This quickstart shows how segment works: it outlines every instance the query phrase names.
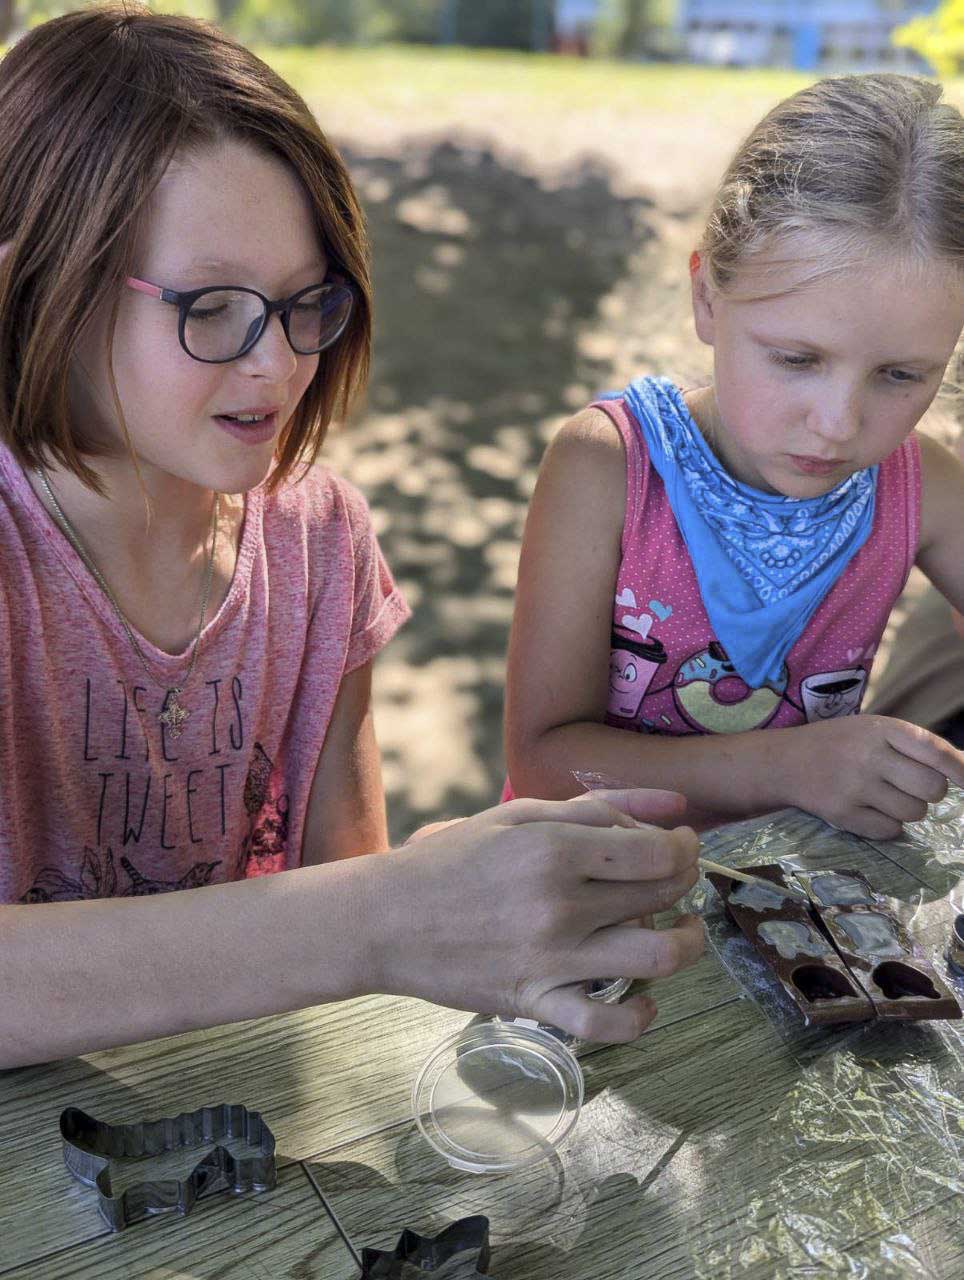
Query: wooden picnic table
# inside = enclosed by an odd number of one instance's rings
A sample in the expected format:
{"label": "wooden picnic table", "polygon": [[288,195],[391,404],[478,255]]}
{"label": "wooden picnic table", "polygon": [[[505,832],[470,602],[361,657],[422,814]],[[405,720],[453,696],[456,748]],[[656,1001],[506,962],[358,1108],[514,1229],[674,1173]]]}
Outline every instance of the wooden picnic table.
{"label": "wooden picnic table", "polygon": [[[391,1249],[405,1225],[431,1235],[461,1216],[483,1213],[491,1220],[491,1275],[509,1280],[623,1280],[628,1277],[692,1280],[843,1274],[881,1280],[907,1276],[952,1280],[964,1276],[964,1219],[960,1197],[964,1150],[964,1034],[958,1021],[816,1029],[775,1016],[708,952],[694,968],[650,986],[660,1008],[656,1022],[636,1044],[596,1049],[581,1057],[587,1095],[578,1125],[554,1157],[516,1173],[479,1176],[450,1168],[422,1139],[412,1121],[410,1095],[414,1074],[435,1043],[468,1021],[468,1015],[410,999],[370,997],[0,1073],[0,1278],[246,1280],[355,1280],[362,1246]],[[57,1120],[67,1105],[115,1123],[174,1114],[225,1100],[261,1111],[277,1138],[278,1183],[270,1192],[205,1197],[186,1218],[169,1212],[110,1234],[98,1214],[96,1192],[72,1180],[63,1164]],[[792,856],[805,868],[857,868],[881,891],[916,904],[915,931],[936,950],[942,949],[964,866],[964,793],[957,792],[899,841],[873,845],[794,810],[718,829],[705,838],[707,856],[734,866]],[[103,1000],[110,1001],[123,988],[123,971],[103,972]],[[178,1177],[189,1171],[197,1154],[181,1152]]]}

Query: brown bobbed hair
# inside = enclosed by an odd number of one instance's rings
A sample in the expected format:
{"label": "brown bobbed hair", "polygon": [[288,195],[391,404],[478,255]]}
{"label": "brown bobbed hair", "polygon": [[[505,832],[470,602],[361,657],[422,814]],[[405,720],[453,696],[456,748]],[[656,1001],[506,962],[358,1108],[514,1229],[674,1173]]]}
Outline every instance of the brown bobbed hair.
{"label": "brown bobbed hair", "polygon": [[31,30],[0,61],[0,245],[9,245],[0,263],[0,435],[25,467],[38,467],[53,458],[98,491],[96,472],[84,460],[104,451],[69,418],[68,377],[79,335],[103,305],[111,306],[108,342],[112,342],[123,281],[134,271],[133,256],[156,187],[174,155],[231,139],[244,141],[287,163],[304,185],[331,271],[354,287],[356,298],[348,328],[335,345],[320,354],[318,371],[281,437],[270,484],[275,487],[298,463],[315,458],[334,414],[344,414],[367,378],[371,348],[371,286],[364,220],[345,166],[299,95],[255,55],[210,25],[184,17],[156,14],[136,3],[114,3],[62,16]]}

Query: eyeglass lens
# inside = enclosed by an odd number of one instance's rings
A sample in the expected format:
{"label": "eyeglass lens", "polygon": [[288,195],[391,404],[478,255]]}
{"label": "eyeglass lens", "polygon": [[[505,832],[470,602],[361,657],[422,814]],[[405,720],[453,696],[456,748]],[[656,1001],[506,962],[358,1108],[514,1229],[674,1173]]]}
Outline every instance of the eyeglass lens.
{"label": "eyeglass lens", "polygon": [[[219,289],[206,292],[194,302],[187,314],[184,325],[184,343],[191,355],[205,361],[224,361],[242,354],[260,332],[264,321],[265,305],[256,294],[241,290]],[[335,284],[322,284],[299,295],[289,308],[287,328],[290,343],[298,354],[313,354],[329,346],[342,334],[349,318],[352,305],[352,293],[347,287]]]}

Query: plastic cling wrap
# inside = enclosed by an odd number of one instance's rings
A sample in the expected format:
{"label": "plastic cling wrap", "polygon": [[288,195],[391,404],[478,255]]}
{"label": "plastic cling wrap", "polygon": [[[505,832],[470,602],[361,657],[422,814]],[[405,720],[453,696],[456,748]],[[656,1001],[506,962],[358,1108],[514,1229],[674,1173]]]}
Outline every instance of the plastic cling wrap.
{"label": "plastic cling wrap", "polygon": [[957,1199],[964,1187],[964,1044],[959,1023],[895,1024],[872,1023],[800,1048],[797,1081],[751,1149],[752,1184],[734,1190],[723,1163],[714,1184],[731,1220],[740,1221],[740,1231],[693,1239],[694,1275],[700,1280],[758,1277],[762,1280],[795,1280],[803,1276],[849,1276],[863,1280],[950,1279],[964,1249],[964,1224]]}
{"label": "plastic cling wrap", "polygon": [[[927,816],[919,822],[907,825],[904,836],[893,843],[894,856],[912,869],[941,893],[949,892],[952,900],[957,902],[958,910],[964,910],[964,789],[952,786],[943,800],[930,806]],[[903,856],[906,852],[920,857],[919,869]]]}
{"label": "plastic cling wrap", "polygon": [[[711,887],[702,883],[692,892],[690,906],[705,916],[708,944],[745,996],[752,999],[776,1031],[794,1074],[794,1084],[755,1131],[739,1161],[749,1175],[734,1187],[726,1146],[709,1157],[718,1166],[706,1180],[708,1200],[692,1243],[693,1275],[699,1280],[793,1280],[808,1276],[856,1277],[860,1280],[949,1280],[962,1274],[964,1218],[959,1197],[964,1190],[964,1025],[956,1021],[908,1022],[881,1021],[824,1029],[808,1029],[762,958],[721,912],[719,898]],[[964,996],[964,980],[949,973],[945,959],[949,932],[960,906],[964,857],[964,793],[956,791],[896,841],[874,847],[842,832],[832,834],[834,865],[852,866],[859,851],[865,868],[879,858],[883,882],[896,863],[928,886],[906,893],[896,913],[959,999]],[[716,842],[712,856],[735,866],[778,861],[787,871],[806,863],[810,840],[820,852],[822,870],[829,840],[813,839],[811,828],[779,816]]]}

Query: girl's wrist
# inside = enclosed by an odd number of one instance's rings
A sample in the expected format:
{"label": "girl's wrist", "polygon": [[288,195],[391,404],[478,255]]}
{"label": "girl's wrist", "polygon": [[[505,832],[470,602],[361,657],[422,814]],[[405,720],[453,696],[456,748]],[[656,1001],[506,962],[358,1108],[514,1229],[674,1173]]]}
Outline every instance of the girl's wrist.
{"label": "girl's wrist", "polygon": [[399,873],[401,869],[396,853],[363,855],[339,865],[351,878],[347,887],[350,903],[348,950],[355,955],[351,996],[399,992],[399,947],[406,931],[412,929],[407,902],[410,886]]}
{"label": "girl's wrist", "polygon": [[772,808],[787,807],[805,808],[803,780],[805,773],[805,758],[807,743],[802,732],[810,726],[798,725],[766,733],[767,751],[765,764],[770,794],[768,799]]}
{"label": "girl's wrist", "polygon": [[270,887],[282,895],[273,898],[270,908],[278,958],[286,966],[289,982],[298,989],[286,998],[289,1007],[300,1007],[386,991],[384,980],[393,894],[381,867],[391,858],[381,853],[307,866],[271,879],[280,882]]}

